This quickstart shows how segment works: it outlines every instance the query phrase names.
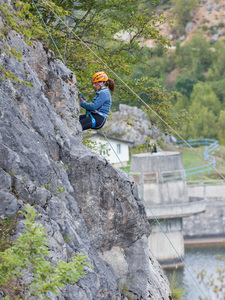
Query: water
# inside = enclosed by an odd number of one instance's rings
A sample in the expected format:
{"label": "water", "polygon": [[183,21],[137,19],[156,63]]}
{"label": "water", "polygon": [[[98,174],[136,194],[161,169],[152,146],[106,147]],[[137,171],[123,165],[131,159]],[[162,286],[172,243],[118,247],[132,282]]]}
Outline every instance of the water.
{"label": "water", "polygon": [[[208,279],[210,274],[212,274],[212,278],[218,277],[216,270],[216,267],[225,268],[225,261],[221,261],[216,258],[217,255],[225,256],[225,245],[206,245],[202,246],[189,246],[185,247],[185,258],[184,260],[186,265],[192,274],[197,283],[193,280],[186,267],[173,270],[166,270],[167,276],[170,276],[175,270],[176,274],[176,278],[180,285],[180,286],[185,288],[185,293],[182,298],[182,300],[194,300],[205,299],[204,295],[210,300],[225,300],[225,289],[218,295],[213,292],[213,287],[206,287],[203,283],[199,283],[199,279],[197,279],[197,274],[201,272],[201,270],[206,270],[208,275],[204,278]],[[225,278],[222,279],[223,284],[225,284]],[[221,283],[217,282],[220,286],[221,286]],[[200,286],[198,288],[197,282]],[[225,270],[224,273],[225,276]]]}

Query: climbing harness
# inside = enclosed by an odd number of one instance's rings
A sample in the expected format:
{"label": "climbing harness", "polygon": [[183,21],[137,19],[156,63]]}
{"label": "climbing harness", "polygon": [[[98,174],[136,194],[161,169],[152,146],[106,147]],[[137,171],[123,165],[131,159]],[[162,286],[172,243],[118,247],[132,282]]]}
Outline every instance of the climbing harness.
{"label": "climbing harness", "polygon": [[[107,75],[103,72],[99,72],[95,74],[94,74],[92,83],[93,82],[98,82],[102,80],[99,80],[100,78],[105,81],[109,79],[108,78]],[[86,110],[86,117],[91,117],[92,127],[91,127],[92,129],[95,128],[96,124],[96,119],[95,119],[90,111]],[[79,96],[78,96],[80,100],[81,101],[85,100],[84,96],[80,93],[79,92]],[[104,124],[106,120],[103,120],[105,121],[100,125],[101,126],[95,129],[103,128],[102,127]],[[104,84],[101,86],[100,87],[99,91],[103,89],[102,88],[106,85]],[[103,115],[99,113],[99,115],[103,116],[104,118],[105,119],[106,119],[107,118]],[[97,81],[94,81],[95,80]]]}
{"label": "climbing harness", "polygon": [[[137,98],[139,100],[150,110],[172,131],[199,156],[205,161],[224,179],[225,179],[216,169],[212,166],[190,145],[160,116],[137,94],[111,69],[84,41],[74,32],[71,29],[50,7],[49,8],[54,15],[68,28],[70,32],[74,34],[81,42],[84,46],[88,48],[94,55],[96,57],[122,82]],[[184,265],[188,272],[191,277],[205,298],[207,299],[203,291],[191,272],[182,258],[179,254],[175,247],[166,233],[162,227],[156,216],[154,214],[142,195],[138,189],[138,192],[141,198],[144,202],[159,226],[161,230],[164,234],[176,253],[179,258]],[[125,167],[118,156],[118,155],[110,143],[108,139],[102,129],[101,130],[105,138],[112,149],[119,160],[125,171],[125,172],[129,174]],[[33,0],[32,1],[46,28],[52,40],[54,41],[40,13]],[[55,42],[53,42],[60,55],[62,58],[61,54],[56,45]],[[90,116],[94,119],[90,112],[88,112]],[[80,94],[81,94],[79,90],[78,88],[79,95]]]}
{"label": "climbing harness", "polygon": [[86,110],[86,117],[91,117],[92,127],[90,128],[94,128],[96,125],[96,121],[92,114],[91,113],[91,112]]}
{"label": "climbing harness", "polygon": [[[90,128],[94,128],[96,125],[96,121],[94,117],[93,116],[90,111],[86,110],[86,118],[89,117],[91,117],[92,127]],[[80,100],[80,102],[85,101],[85,100],[84,96],[80,93],[79,92],[78,97]]]}
{"label": "climbing harness", "polygon": [[[94,128],[96,125],[96,121],[94,117],[93,116],[90,111],[86,110],[86,118],[89,117],[91,117],[92,127],[90,128]],[[84,96],[80,93],[79,92],[78,97],[80,100],[80,102],[85,101],[85,100]]]}

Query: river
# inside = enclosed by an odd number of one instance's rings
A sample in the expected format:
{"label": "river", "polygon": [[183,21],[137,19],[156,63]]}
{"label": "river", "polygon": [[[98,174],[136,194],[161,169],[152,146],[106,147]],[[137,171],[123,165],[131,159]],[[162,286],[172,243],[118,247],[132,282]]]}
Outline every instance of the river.
{"label": "river", "polygon": [[[205,282],[209,277],[210,275],[214,278],[218,277],[216,270],[217,266],[224,268],[224,277],[225,277],[225,261],[217,260],[217,255],[225,256],[225,245],[217,245],[185,246],[185,257],[184,262],[187,267],[181,268],[174,270],[165,270],[168,277],[175,271],[176,275],[177,282],[179,282],[180,286],[185,288],[185,293],[182,298],[182,300],[194,300],[205,299],[204,295],[207,296],[208,300],[225,300],[225,287],[222,292],[215,294],[213,291],[213,287],[207,287],[197,279],[197,274],[201,272],[201,270],[206,270],[208,275],[205,276]],[[222,277],[222,282],[225,285],[225,278]],[[194,278],[189,274],[188,269]],[[221,283],[217,282],[220,287]]]}

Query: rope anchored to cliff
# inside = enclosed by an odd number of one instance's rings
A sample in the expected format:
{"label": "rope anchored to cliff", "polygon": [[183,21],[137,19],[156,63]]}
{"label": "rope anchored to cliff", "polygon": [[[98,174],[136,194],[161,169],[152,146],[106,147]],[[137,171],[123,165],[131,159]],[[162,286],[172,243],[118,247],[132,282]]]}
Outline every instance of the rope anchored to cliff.
{"label": "rope anchored to cliff", "polygon": [[71,33],[89,50],[106,68],[117,77],[130,92],[146,107],[158,117],[171,131],[172,132],[177,136],[193,151],[204,161],[223,179],[225,180],[225,177],[209,162],[196,150],[174,129],[154,110],[130,87],[123,79],[106,64],[86,43],[68,26],[61,17],[54,12],[50,6],[49,8],[54,15],[66,26],[70,33]]}
{"label": "rope anchored to cliff", "polygon": [[[67,27],[69,31],[77,37],[83,45],[89,49],[98,60],[102,62],[123,84],[127,87],[129,91],[133,93],[137,98],[140,101],[150,110],[173,132],[199,156],[208,164],[224,179],[225,179],[216,169],[212,166],[194,149],[187,142],[160,116],[137,94],[116,74],[96,53],[67,25],[50,7],[49,8],[54,15]],[[142,200],[145,202],[146,206],[149,210],[159,226],[161,230],[164,234],[176,253],[179,258],[184,265],[188,272],[191,277],[205,298],[207,299],[207,298],[204,293],[200,286],[192,274],[182,258],[164,230],[163,229],[160,223],[145,200],[139,190],[138,192]],[[32,1],[42,21],[45,25],[45,27],[58,52],[64,63],[65,63],[64,59],[63,59],[61,54],[50,33],[38,9],[33,0]],[[126,173],[128,173],[128,172],[118,156],[116,152],[110,143],[108,139],[102,129],[101,130],[102,132],[107,141],[122,165]],[[79,90],[78,88],[78,92],[80,92]]]}

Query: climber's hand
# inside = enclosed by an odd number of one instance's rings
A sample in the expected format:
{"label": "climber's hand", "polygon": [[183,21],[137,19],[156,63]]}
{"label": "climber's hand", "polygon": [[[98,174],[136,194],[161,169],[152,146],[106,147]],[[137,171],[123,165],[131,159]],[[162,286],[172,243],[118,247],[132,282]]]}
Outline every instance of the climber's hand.
{"label": "climber's hand", "polygon": [[85,100],[84,96],[80,93],[79,92],[78,97],[80,99],[80,103],[81,102]]}

